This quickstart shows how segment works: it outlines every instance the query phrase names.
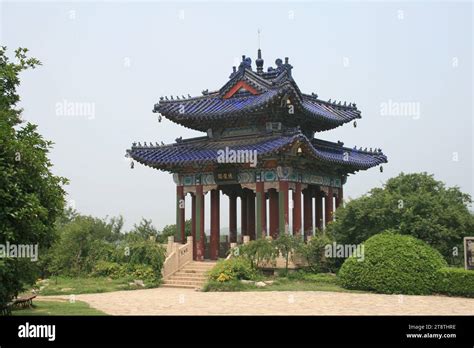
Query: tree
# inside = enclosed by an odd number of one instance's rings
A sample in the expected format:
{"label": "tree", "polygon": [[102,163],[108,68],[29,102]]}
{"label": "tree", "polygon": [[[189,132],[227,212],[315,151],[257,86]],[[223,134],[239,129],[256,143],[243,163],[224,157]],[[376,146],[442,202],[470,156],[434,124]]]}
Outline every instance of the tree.
{"label": "tree", "polygon": [[289,273],[288,272],[288,268],[290,257],[294,258],[296,254],[300,254],[304,251],[302,250],[304,244],[300,236],[295,236],[284,233],[277,238],[273,242],[273,243],[277,251],[285,260],[285,274]]}
{"label": "tree", "polygon": [[110,242],[113,238],[114,234],[114,222],[108,222],[104,220],[87,216],[78,215],[75,219],[63,227],[59,232],[59,237],[47,254],[51,256],[50,269],[51,273],[73,276],[89,274],[98,260],[106,260],[110,258],[114,251],[114,245]]}
{"label": "tree", "polygon": [[[347,244],[359,244],[374,235],[388,229],[394,230],[401,234],[411,235],[426,242],[440,252],[449,263],[462,263],[462,237],[474,234],[474,217],[467,207],[471,202],[471,197],[461,192],[458,187],[447,188],[444,183],[435,180],[433,176],[426,173],[401,174],[396,177],[389,179],[383,188],[373,188],[368,194],[347,203],[345,207],[340,206],[336,212],[336,220],[329,225],[328,230],[335,238],[338,243]],[[459,253],[456,258],[456,249]]]}
{"label": "tree", "polygon": [[[45,140],[37,131],[37,126],[28,122],[24,124],[21,118],[22,109],[17,107],[20,98],[16,90],[20,83],[19,73],[29,68],[33,69],[41,63],[36,59],[27,57],[27,49],[20,48],[15,51],[15,61],[11,62],[6,53],[6,47],[0,47],[0,244],[5,245],[7,241],[11,244],[38,244],[40,249],[45,249],[54,239],[54,223],[63,210],[65,193],[61,185],[68,183],[66,179],[52,174],[51,169],[52,165],[47,156],[52,146],[52,142]],[[36,278],[36,269],[29,259],[11,258],[2,258],[0,262],[0,307],[6,303],[20,292],[25,284],[31,284]]]}
{"label": "tree", "polygon": [[[167,243],[167,238],[170,236],[174,236],[175,240],[176,241],[180,241],[181,237],[179,234],[178,236],[176,224],[171,224],[173,225],[166,225],[163,229],[158,235],[157,240],[160,243]],[[191,220],[186,220],[185,223],[185,236],[191,236],[192,222]]]}
{"label": "tree", "polygon": [[152,240],[156,240],[158,233],[157,229],[153,226],[151,218],[150,220],[143,218],[142,219],[138,225],[134,223],[133,229],[126,235],[126,239],[129,240],[149,240],[151,236]]}

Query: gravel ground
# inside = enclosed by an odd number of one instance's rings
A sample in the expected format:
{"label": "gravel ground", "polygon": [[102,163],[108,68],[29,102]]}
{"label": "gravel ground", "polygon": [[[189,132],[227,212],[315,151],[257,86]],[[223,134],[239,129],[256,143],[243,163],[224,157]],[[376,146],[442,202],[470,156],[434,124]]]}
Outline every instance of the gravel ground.
{"label": "gravel ground", "polygon": [[[158,288],[141,290],[110,292],[106,293],[75,295],[75,299],[86,302],[95,308],[112,315],[289,315],[474,315],[474,299],[438,296],[425,296],[391,295],[309,291],[288,292],[284,291],[264,292],[201,292],[188,289]],[[69,299],[69,296],[40,296],[38,300]]]}

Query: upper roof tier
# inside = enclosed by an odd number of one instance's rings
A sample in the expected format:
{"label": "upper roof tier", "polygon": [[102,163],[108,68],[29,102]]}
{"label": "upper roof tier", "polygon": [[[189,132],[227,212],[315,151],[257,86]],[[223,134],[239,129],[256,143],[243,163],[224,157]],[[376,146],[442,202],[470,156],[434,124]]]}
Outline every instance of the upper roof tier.
{"label": "upper roof tier", "polygon": [[283,64],[281,59],[276,59],[276,68],[269,67],[267,71],[263,72],[263,60],[259,49],[259,56],[256,71],[252,70],[251,59],[243,55],[241,64],[238,68],[234,67],[230,79],[220,90],[212,92],[202,91],[203,95],[198,97],[161,97],[159,102],[154,107],[154,112],[158,112],[172,121],[192,129],[203,131],[210,129],[238,127],[253,125],[262,125],[267,122],[272,121],[280,122],[289,127],[300,126],[303,130],[322,131],[334,128],[361,117],[360,112],[354,103],[324,101],[318,98],[317,94],[305,94],[300,91],[291,74],[292,67],[288,62],[288,57]]}

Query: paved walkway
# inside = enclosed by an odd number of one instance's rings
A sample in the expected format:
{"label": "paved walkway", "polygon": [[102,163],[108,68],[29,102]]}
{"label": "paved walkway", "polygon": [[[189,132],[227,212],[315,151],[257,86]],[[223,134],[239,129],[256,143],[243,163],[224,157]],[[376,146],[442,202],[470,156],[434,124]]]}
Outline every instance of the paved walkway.
{"label": "paved walkway", "polygon": [[[424,296],[390,295],[310,291],[284,292],[280,291],[264,292],[202,292],[186,289],[162,288],[112,292],[107,293],[75,295],[76,300],[87,302],[93,307],[112,315],[474,315],[474,299],[438,296]],[[40,296],[38,300],[59,299],[69,299],[69,296]]]}

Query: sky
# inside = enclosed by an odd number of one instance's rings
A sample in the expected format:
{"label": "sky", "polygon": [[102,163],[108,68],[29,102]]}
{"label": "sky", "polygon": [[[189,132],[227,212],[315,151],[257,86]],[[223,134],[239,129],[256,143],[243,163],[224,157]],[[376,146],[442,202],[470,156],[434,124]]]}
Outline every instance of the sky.
{"label": "sky", "polygon": [[[473,195],[473,4],[469,2],[379,2],[365,1],[343,2],[236,1],[221,3],[211,1],[181,2],[164,2],[92,1],[84,3],[55,1],[22,2],[0,1],[0,43],[12,51],[18,47],[28,47],[31,55],[41,60],[43,65],[35,70],[23,72],[20,90],[23,119],[39,125],[39,131],[56,145],[49,156],[54,164],[53,172],[71,180],[66,188],[69,204],[82,213],[100,217],[124,215],[127,229],[144,217],[152,220],[157,229],[175,222],[175,188],[171,174],[136,164],[133,170],[124,154],[134,141],[171,143],[180,136],[184,138],[204,135],[166,120],[158,123],[156,114],[152,113],[153,105],[164,95],[201,95],[202,89],[216,90],[226,83],[234,65],[238,65],[243,54],[255,61],[258,45],[258,29],[265,68],[275,65],[275,59],[287,57],[293,66],[293,76],[303,93],[316,92],[320,98],[355,102],[363,115],[356,128],[351,124],[317,134],[318,138],[333,141],[341,140],[349,147],[380,147],[389,158],[382,173],[376,168],[350,175],[343,191],[346,199],[358,197],[400,173],[427,172],[451,186],[459,186],[463,192]],[[227,196],[221,202],[221,227],[228,226]],[[190,202],[186,203],[186,217],[190,218]],[[210,225],[207,208],[206,229]]]}

